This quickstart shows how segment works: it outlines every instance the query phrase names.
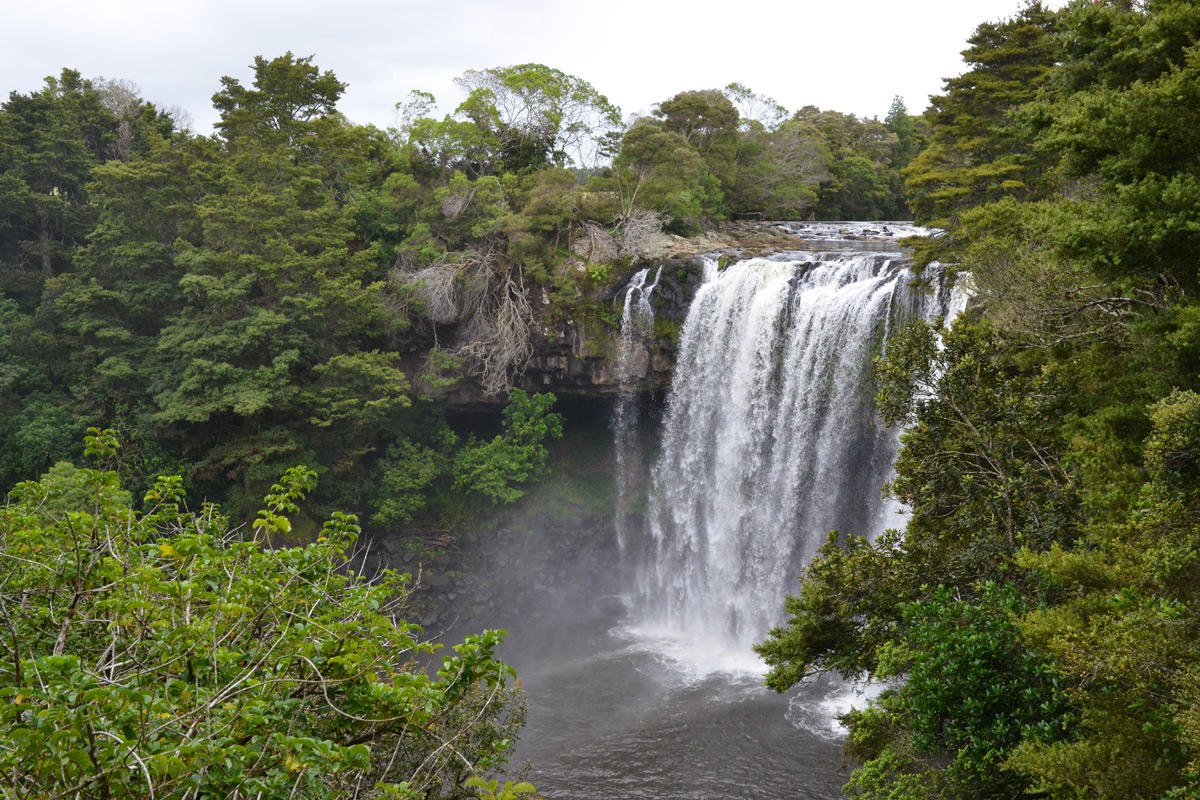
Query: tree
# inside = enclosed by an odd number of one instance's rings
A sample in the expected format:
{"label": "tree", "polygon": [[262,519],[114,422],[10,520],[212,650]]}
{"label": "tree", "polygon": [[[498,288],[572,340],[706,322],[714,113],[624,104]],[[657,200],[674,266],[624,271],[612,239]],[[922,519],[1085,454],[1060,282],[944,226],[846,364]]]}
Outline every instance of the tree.
{"label": "tree", "polygon": [[193,241],[176,242],[175,266],[181,269],[179,311],[163,326],[155,344],[154,375],[148,387],[156,407],[155,420],[178,440],[203,453],[192,469],[193,478],[212,481],[241,480],[244,503],[304,452],[323,467],[345,472],[370,450],[382,415],[407,404],[407,380],[391,358],[380,352],[387,316],[379,284],[366,281],[374,265],[371,252],[355,247],[350,213],[342,208],[320,165],[295,162],[288,148],[257,145],[244,137],[235,153],[218,157],[204,169],[211,191],[194,203],[202,225]]}
{"label": "tree", "polygon": [[787,120],[768,127],[759,124],[745,125],[739,135],[736,182],[727,200],[731,212],[740,217],[757,217],[769,219],[797,219],[817,202],[817,186],[830,179],[831,153],[816,128],[805,122]]}
{"label": "tree", "polygon": [[494,502],[513,503],[525,494],[520,485],[544,472],[547,458],[546,439],[560,439],[563,433],[561,416],[550,412],[556,398],[551,393],[528,395],[521,390],[513,390],[503,414],[503,433],[486,442],[469,441],[456,457],[454,465],[454,488],[459,491],[478,493]]}
{"label": "tree", "polygon": [[848,795],[867,800],[891,798],[1014,798],[1031,788],[1028,776],[1012,769],[1005,759],[1021,743],[1051,742],[1067,738],[1076,719],[1047,659],[1028,647],[1012,617],[1025,607],[1013,586],[986,584],[977,600],[967,602],[945,587],[939,587],[927,598],[903,606],[902,614],[907,630],[883,651],[876,677],[894,682],[870,708],[849,712],[846,753],[861,764],[845,788]]}
{"label": "tree", "polygon": [[1191,253],[1200,243],[1196,233],[1200,223],[1200,167],[1193,156],[1200,144],[1200,53],[1195,43],[1200,33],[1200,9],[1187,2],[1150,3],[1144,10],[1122,10],[1118,4],[1072,7],[1064,21],[1073,35],[1063,38],[1072,61],[1051,82],[1054,100],[1035,106],[1043,149],[1062,154],[1068,196],[1062,205],[1072,212],[1071,226],[1060,239],[1060,252],[1112,283],[1136,281],[1140,290],[1172,282],[1193,293],[1200,282]]}
{"label": "tree", "polygon": [[620,153],[614,162],[613,179],[621,200],[622,214],[627,216],[637,207],[662,211],[686,225],[694,225],[698,222],[701,206],[702,163],[698,154],[682,134],[669,130],[659,121],[641,118],[629,128],[622,139]]}
{"label": "tree", "polygon": [[221,79],[223,88],[212,97],[213,105],[222,115],[215,127],[231,143],[246,135],[269,143],[296,146],[322,121],[330,119],[335,113],[336,105],[346,87],[331,71],[322,72],[312,62],[312,56],[297,58],[288,52],[269,61],[261,56],[255,56],[253,88],[247,89],[236,79],[226,76]]}
{"label": "tree", "polygon": [[415,403],[396,441],[375,464],[372,525],[390,529],[413,523],[443,527],[457,525],[471,506],[486,503],[513,503],[523,497],[528,483],[545,474],[549,443],[562,437],[563,416],[550,412],[556,400],[551,393],[530,394],[512,389],[503,412],[501,433],[489,440],[479,441],[472,435],[465,443],[448,427],[439,409],[427,399]]}
{"label": "tree", "polygon": [[1072,513],[1077,503],[1071,472],[1060,456],[1065,448],[1055,424],[1071,397],[1051,374],[1010,362],[985,324],[974,326],[961,321],[952,328],[940,331],[916,321],[889,342],[888,351],[876,362],[880,386],[877,402],[886,422],[908,427],[902,435],[903,449],[897,460],[897,476],[887,490],[911,508],[914,515],[905,532],[910,546],[921,540],[943,552],[934,560],[942,563],[951,584],[961,586],[994,577],[994,571],[1023,547],[1042,550],[1057,542],[1071,541],[1077,533]]}
{"label": "tree", "polygon": [[[877,360],[878,404],[887,423],[905,425],[895,478],[885,489],[912,514],[903,532],[889,531],[872,542],[852,536],[842,545],[835,533],[803,572],[800,594],[785,601],[789,619],[756,648],[770,667],[766,683],[780,692],[821,672],[834,671],[848,678],[897,678],[906,681],[865,712],[850,716],[852,752],[863,765],[849,784],[866,798],[1009,797],[1026,785],[1004,761],[1026,741],[1052,741],[1071,733],[1068,703],[1054,684],[1054,659],[1031,645],[1007,614],[1020,594],[1033,610],[1045,596],[1045,587],[1014,567],[1021,554],[1071,544],[1079,534],[1078,502],[1059,427],[1069,396],[1050,376],[1009,361],[986,327],[961,320],[950,330],[939,330],[919,321],[889,339],[886,352]],[[1009,692],[1026,696],[1035,705],[1013,712]]]}
{"label": "tree", "polygon": [[537,169],[547,166],[593,168],[609,155],[610,134],[618,129],[621,122],[620,111],[586,81],[540,64],[527,64],[468,71],[455,82],[467,92],[467,97],[456,111],[456,115],[473,123],[482,135],[490,150],[487,171]]}
{"label": "tree", "polygon": [[1078,546],[1025,554],[1021,564],[1061,589],[1063,601],[1052,608],[1032,609],[1019,622],[1026,636],[1052,657],[1081,711],[1078,735],[1064,742],[1028,742],[1012,757],[1013,765],[1035,777],[1035,788],[1051,797],[1095,796],[1141,798],[1194,795],[1197,776],[1197,745],[1200,741],[1200,617],[1196,588],[1200,583],[1200,516],[1196,512],[1200,481],[1200,393],[1175,390],[1152,407],[1152,430],[1145,446],[1146,480],[1132,514],[1122,523],[1095,526]]}
{"label": "tree", "polygon": [[917,127],[916,119],[908,114],[906,105],[900,96],[895,96],[884,121],[884,125],[888,131],[896,136],[896,143],[891,157],[892,165],[897,169],[902,169],[907,166],[920,150],[922,146],[922,138]]}
{"label": "tree", "polygon": [[75,70],[64,69],[59,78],[47,78],[44,89],[26,96],[13,92],[0,110],[0,264],[4,265],[6,284],[16,270],[40,270],[44,277],[69,269],[71,250],[84,242],[95,211],[87,202],[86,187],[91,169],[108,158],[120,122],[104,105],[102,93]]}
{"label": "tree", "polygon": [[1074,2],[1055,15],[1032,3],[1014,20],[980,27],[967,54],[974,67],[935,101],[933,144],[907,170],[917,215],[954,225],[936,248],[974,276],[976,324],[891,338],[878,368],[880,410],[907,427],[890,492],[912,510],[906,529],[869,541],[832,539],[806,570],[800,594],[788,600],[789,621],[760,646],[777,689],[824,670],[895,681],[871,708],[850,714],[848,753],[860,763],[847,791],[863,798],[1010,797],[1020,792],[1053,799],[1197,797],[1200,737],[1199,498],[1200,408],[1200,309],[1194,301],[1197,210],[1196,122],[1200,12],[1193,2]]}
{"label": "tree", "polygon": [[719,90],[684,91],[657,105],[654,110],[654,115],[662,120],[666,129],[679,134],[703,157],[730,150],[734,144],[739,120],[739,113],[730,100]]}
{"label": "tree", "polygon": [[[120,119],[109,107],[106,83],[86,80],[76,71],[64,69],[58,78],[48,78],[43,89],[25,96],[14,92],[0,109],[0,290],[6,297],[0,317],[0,348],[4,364],[0,381],[0,407],[5,418],[0,435],[0,469],[6,484],[34,477],[56,460],[73,455],[80,432],[96,420],[89,399],[82,398],[95,375],[82,376],[74,369],[87,358],[74,349],[77,340],[60,329],[57,302],[67,284],[88,282],[74,277],[81,264],[79,257],[103,210],[89,183],[94,171],[114,156],[128,155],[144,149],[147,137],[159,137],[170,125],[153,127],[159,120],[153,109],[131,95],[123,98],[124,117]],[[91,298],[97,306],[119,303],[117,296],[92,289]],[[96,323],[91,332],[115,332],[112,327]]]}
{"label": "tree", "polygon": [[738,113],[739,125],[743,132],[755,129],[770,131],[778,127],[787,120],[789,115],[787,109],[772,98],[754,92],[743,84],[734,82],[727,85],[721,92],[734,106]]}
{"label": "tree", "polygon": [[155,350],[162,330],[184,304],[178,287],[185,269],[175,260],[181,248],[199,239],[201,227],[195,204],[213,188],[202,165],[213,158],[215,147],[211,141],[152,136],[142,152],[126,162],[114,160],[95,168],[87,190],[98,211],[86,245],[75,251],[76,270],[48,281],[38,313],[39,326],[54,331],[63,355],[55,364],[58,379],[71,386],[80,406],[87,409],[97,422],[121,429],[131,420],[119,419],[118,406],[143,417],[136,426],[143,435],[151,435],[153,426],[144,417],[152,412],[148,386],[155,378]]}
{"label": "tree", "polygon": [[739,130],[739,113],[733,104],[720,90],[707,90],[682,92],[656,105],[654,112],[667,131],[680,135],[699,156],[704,169],[701,175],[702,191],[699,196],[704,213],[718,219],[727,217],[723,196],[736,185]]}
{"label": "tree", "polygon": [[[519,691],[506,685],[513,671],[493,656],[502,631],[467,637],[430,677],[416,662],[439,649],[418,639],[422,631],[401,618],[410,578],[389,570],[371,579],[347,569],[346,559],[359,531],[354,517],[335,513],[313,545],[278,549],[263,545],[284,531],[316,474],[302,468],[289,470],[268,496],[250,537],[229,527],[213,506],[191,514],[181,507],[180,478],[162,478],[147,496],[145,513],[134,511],[114,472],[64,465],[40,482],[21,484],[0,514],[0,606],[5,634],[0,659],[0,771],[12,797],[77,796],[91,798],[195,797],[334,798],[369,792],[400,798],[469,797],[466,782],[500,766],[522,716]],[[117,453],[113,433],[94,430],[87,447],[90,456],[105,461]]]}
{"label": "tree", "polygon": [[859,119],[853,115],[806,106],[796,113],[795,120],[819,132],[831,159],[818,193],[818,202],[814,213],[821,219],[879,219],[889,215],[891,208],[889,193],[895,174],[891,159],[897,142],[897,136],[876,119]]}
{"label": "tree", "polygon": [[918,222],[946,227],[961,210],[1006,196],[1036,197],[1045,182],[1041,174],[1048,168],[1047,157],[1031,152],[1032,131],[1021,125],[1014,112],[1037,96],[1038,90],[1046,84],[1057,57],[1053,38],[1057,17],[1038,2],[1032,2],[1011,19],[978,26],[962,56],[972,68],[962,75],[945,81],[945,94],[933,97],[930,110],[925,113],[933,131],[930,145],[905,168],[909,203]]}
{"label": "tree", "polygon": [[927,125],[918,125],[919,119],[910,115],[901,97],[896,95],[885,118],[884,125],[897,139],[890,158],[890,197],[884,214],[890,219],[906,219],[912,217],[904,192],[904,180],[902,172],[927,144]]}

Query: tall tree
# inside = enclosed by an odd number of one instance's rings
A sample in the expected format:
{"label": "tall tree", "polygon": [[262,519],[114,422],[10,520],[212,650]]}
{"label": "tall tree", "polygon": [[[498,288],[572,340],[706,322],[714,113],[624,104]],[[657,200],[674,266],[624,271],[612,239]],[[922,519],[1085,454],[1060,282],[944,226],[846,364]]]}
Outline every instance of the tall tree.
{"label": "tall tree", "polygon": [[330,71],[321,72],[312,62],[312,56],[297,58],[289,51],[283,55],[270,60],[256,55],[253,66],[254,76],[252,88],[246,88],[237,79],[226,76],[221,79],[223,88],[212,97],[213,105],[222,114],[215,127],[227,141],[235,144],[240,137],[249,137],[268,145],[300,146],[321,122],[329,120],[336,112],[336,104],[347,87]]}
{"label": "tall tree", "polygon": [[[193,452],[193,477],[219,483],[234,479],[251,496],[276,472],[306,452],[310,461],[340,474],[355,467],[371,447],[388,414],[407,404],[407,381],[390,356],[380,352],[388,326],[380,284],[370,282],[378,266],[373,250],[362,246],[352,226],[362,210],[345,205],[341,181],[346,174],[371,175],[372,169],[362,167],[362,142],[329,115],[343,85],[333,75],[289,54],[271,61],[258,58],[255,90],[245,90],[228,79],[215,104],[223,111],[221,130],[237,138],[192,167],[195,183],[206,190],[190,203],[197,220],[189,235],[172,243],[174,265],[179,275],[179,310],[167,320],[156,339],[148,388],[156,408],[155,421]],[[333,159],[313,159],[326,151]]]}
{"label": "tall tree", "polygon": [[26,96],[13,92],[0,110],[0,259],[6,283],[19,271],[34,269],[46,276],[69,269],[72,250],[84,243],[95,210],[87,201],[86,186],[92,168],[110,157],[120,122],[106,106],[100,90],[74,70],[64,69],[59,78],[47,78],[44,89]]}
{"label": "tall tree", "polygon": [[[182,308],[163,330],[156,348],[161,369],[153,384],[160,422],[178,427],[181,435],[209,451],[196,470],[208,478],[240,477],[249,492],[285,459],[315,444],[305,435],[310,417],[326,426],[358,402],[363,413],[374,404],[393,409],[405,401],[404,375],[370,347],[384,329],[385,315],[379,288],[362,282],[373,265],[369,253],[352,250],[348,214],[340,209],[311,166],[293,164],[287,150],[253,149],[243,144],[236,155],[213,165],[216,190],[195,203],[203,228],[197,243],[182,243],[175,261],[183,267]],[[366,446],[359,437],[334,438],[323,465],[341,461]],[[349,404],[337,413],[328,404]]]}
{"label": "tall tree", "polygon": [[474,124],[491,149],[486,171],[536,169],[546,166],[593,168],[608,155],[612,136],[621,125],[620,111],[585,80],[540,64],[527,64],[468,71],[455,82],[467,92],[467,97],[455,112],[459,117]]}
{"label": "tall tree", "polygon": [[1036,1],[1025,6],[1015,17],[995,23],[984,23],[977,28],[962,56],[971,68],[962,75],[944,81],[944,94],[934,97],[926,116],[934,132],[929,147],[914,159],[905,170],[910,205],[918,222],[947,226],[960,211],[1003,196],[1032,197],[1045,188],[1044,172],[1048,166],[1048,156],[1031,153],[1032,132],[1014,116],[1018,108],[1036,98],[1058,60],[1053,35],[1056,28],[1056,15]]}

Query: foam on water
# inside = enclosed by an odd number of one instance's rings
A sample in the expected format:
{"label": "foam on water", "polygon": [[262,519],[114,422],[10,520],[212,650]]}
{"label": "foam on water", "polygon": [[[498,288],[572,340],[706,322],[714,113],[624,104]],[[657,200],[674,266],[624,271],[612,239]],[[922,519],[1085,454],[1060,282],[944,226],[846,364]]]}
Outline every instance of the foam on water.
{"label": "foam on water", "polygon": [[752,650],[724,645],[719,641],[698,639],[678,630],[654,625],[630,624],[614,628],[609,634],[630,644],[626,646],[655,654],[665,666],[687,684],[700,682],[715,676],[721,676],[732,682],[744,682],[760,689],[767,670],[766,665]]}
{"label": "foam on water", "polygon": [[858,683],[832,682],[824,687],[810,687],[810,691],[795,694],[790,699],[786,718],[795,726],[819,737],[830,740],[840,740],[848,731],[839,718],[855,709],[863,709],[883,692],[886,687],[879,683],[872,682]]}

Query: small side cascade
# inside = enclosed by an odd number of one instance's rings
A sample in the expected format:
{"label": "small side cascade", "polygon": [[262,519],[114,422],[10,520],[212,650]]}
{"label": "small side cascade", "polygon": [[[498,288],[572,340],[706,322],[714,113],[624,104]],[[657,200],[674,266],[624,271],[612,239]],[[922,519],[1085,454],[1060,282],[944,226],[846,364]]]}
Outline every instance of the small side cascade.
{"label": "small side cascade", "polygon": [[884,500],[879,489],[891,476],[898,444],[897,432],[884,428],[875,410],[871,360],[882,351],[888,335],[913,319],[930,319],[960,311],[962,299],[936,267],[922,274],[923,289],[899,252],[793,252],[709,269],[684,322],[675,373],[662,426],[662,441],[650,482],[639,608],[643,632],[701,642],[719,662],[723,653],[744,653],[782,618],[784,594],[796,591],[795,578],[832,529],[869,536],[900,523],[897,506]]}
{"label": "small side cascade", "polygon": [[637,376],[634,355],[635,344],[645,339],[653,332],[654,314],[650,301],[653,293],[658,284],[662,269],[661,264],[655,272],[654,279],[649,285],[645,284],[651,268],[643,268],[632,277],[626,289],[624,300],[620,336],[620,348],[618,358],[618,374],[623,388],[627,387]]}
{"label": "small side cascade", "polygon": [[625,292],[617,367],[621,390],[614,408],[612,422],[615,443],[617,503],[615,522],[618,547],[624,551],[627,535],[626,510],[632,496],[631,489],[636,482],[635,467],[641,463],[641,439],[639,435],[638,396],[634,388],[637,380],[645,374],[649,357],[648,349],[639,345],[654,332],[654,314],[650,298],[658,284],[662,269],[661,264],[654,274],[653,281],[647,284],[650,268],[643,268],[632,277]]}

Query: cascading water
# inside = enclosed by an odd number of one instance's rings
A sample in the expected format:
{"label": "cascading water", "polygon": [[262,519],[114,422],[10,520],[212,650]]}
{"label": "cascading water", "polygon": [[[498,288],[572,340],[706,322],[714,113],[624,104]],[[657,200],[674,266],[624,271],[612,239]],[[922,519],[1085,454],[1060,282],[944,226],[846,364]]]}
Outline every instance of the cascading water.
{"label": "cascading water", "polygon": [[[887,237],[913,232],[911,226],[843,223],[806,226],[790,223],[778,226],[796,235],[796,247],[819,247],[824,252],[788,253],[719,268],[716,260],[705,260],[698,289],[690,276],[641,271],[626,288],[618,370],[623,389],[611,418],[616,449],[618,506],[614,517],[623,549],[589,560],[513,575],[519,556],[492,567],[522,592],[554,577],[567,598],[596,601],[593,607],[545,596],[536,614],[496,601],[486,626],[511,629],[505,655],[521,674],[531,698],[529,721],[512,761],[533,760],[531,780],[546,797],[594,800],[616,796],[638,800],[733,798],[832,800],[841,796],[840,735],[834,715],[865,699],[837,681],[810,683],[782,697],[762,687],[762,666],[749,647],[783,616],[783,597],[796,588],[795,577],[830,528],[866,535],[897,523],[896,509],[883,501],[878,488],[891,474],[898,436],[880,427],[873,405],[869,361],[909,317],[953,316],[965,299],[928,267],[918,289],[904,257]],[[665,408],[636,391],[650,369],[651,300],[660,292],[673,303],[695,288],[678,350],[675,377]],[[501,553],[525,546],[511,533]],[[584,586],[615,593],[589,597]],[[634,599],[633,614],[622,601],[627,593]]]}
{"label": "cascading water", "polygon": [[635,366],[633,362],[633,351],[635,340],[643,339],[652,331],[654,319],[651,298],[661,276],[662,267],[658,266],[653,280],[649,285],[645,284],[650,271],[648,267],[641,270],[634,275],[626,289],[623,307],[620,347],[618,363],[619,376],[623,389],[627,389],[631,380],[635,377]]}
{"label": "cascading water", "polygon": [[794,589],[797,574],[832,529],[871,535],[897,523],[897,508],[883,499],[880,488],[890,476],[898,442],[895,433],[882,427],[874,408],[871,364],[890,330],[915,317],[929,318],[954,311],[951,293],[931,271],[920,289],[899,253],[793,253],[739,262],[720,272],[709,269],[686,318],[650,490],[646,563],[640,580],[642,631],[704,643],[715,666],[728,654],[745,654],[782,616],[784,595]]}
{"label": "cascading water", "polygon": [[654,316],[650,301],[661,275],[662,266],[658,266],[651,284],[646,284],[651,268],[644,268],[634,275],[625,291],[617,369],[621,390],[614,408],[612,421],[616,464],[615,477],[617,497],[617,508],[614,515],[618,547],[624,549],[627,537],[627,508],[636,465],[641,462],[641,453],[637,411],[638,399],[634,387],[635,380],[644,375],[649,356],[647,348],[638,346],[653,332]]}

